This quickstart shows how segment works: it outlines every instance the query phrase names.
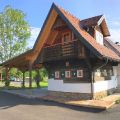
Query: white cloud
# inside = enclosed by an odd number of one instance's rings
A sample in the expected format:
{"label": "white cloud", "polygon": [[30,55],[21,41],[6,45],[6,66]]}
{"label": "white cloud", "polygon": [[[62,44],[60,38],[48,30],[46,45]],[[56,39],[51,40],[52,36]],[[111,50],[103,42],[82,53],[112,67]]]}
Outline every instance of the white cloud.
{"label": "white cloud", "polygon": [[32,27],[31,28],[31,36],[29,40],[28,41],[28,45],[29,47],[33,47],[34,44],[36,40],[41,29],[40,28]]}

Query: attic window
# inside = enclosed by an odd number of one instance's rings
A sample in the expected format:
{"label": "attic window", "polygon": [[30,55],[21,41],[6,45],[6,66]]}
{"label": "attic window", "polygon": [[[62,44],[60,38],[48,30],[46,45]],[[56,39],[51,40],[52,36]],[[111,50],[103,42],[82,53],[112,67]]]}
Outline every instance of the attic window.
{"label": "attic window", "polygon": [[69,42],[70,40],[70,32],[67,32],[63,34],[62,38],[62,42],[63,44]]}
{"label": "attic window", "polygon": [[101,44],[102,46],[103,44],[103,34],[96,30],[96,39],[97,43]]}

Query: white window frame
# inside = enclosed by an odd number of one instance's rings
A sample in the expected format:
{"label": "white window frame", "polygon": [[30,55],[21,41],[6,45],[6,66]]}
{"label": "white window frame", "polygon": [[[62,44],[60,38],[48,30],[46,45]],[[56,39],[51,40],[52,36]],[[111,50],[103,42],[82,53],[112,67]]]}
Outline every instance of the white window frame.
{"label": "white window frame", "polygon": [[[84,70],[80,69],[78,70],[77,71],[77,77],[79,78],[83,78],[83,71]],[[80,72],[81,75],[79,75]]]}
{"label": "white window frame", "polygon": [[59,79],[60,77],[60,71],[55,71],[55,79]]}
{"label": "white window frame", "polygon": [[[71,78],[71,72],[72,71],[69,70],[65,71],[65,78]],[[68,75],[69,72],[69,77]]]}
{"label": "white window frame", "polygon": [[96,39],[97,43],[101,44],[102,46],[103,44],[103,34],[97,30],[96,31]]}

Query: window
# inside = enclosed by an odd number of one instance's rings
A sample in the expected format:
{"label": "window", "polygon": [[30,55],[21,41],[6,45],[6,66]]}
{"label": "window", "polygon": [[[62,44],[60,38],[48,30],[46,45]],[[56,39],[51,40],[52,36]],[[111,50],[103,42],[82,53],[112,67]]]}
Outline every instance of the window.
{"label": "window", "polygon": [[[95,72],[95,76],[100,77],[101,77],[101,70],[99,69],[98,68]],[[107,74],[105,72],[107,71],[103,71],[104,73],[102,74]]]}
{"label": "window", "polygon": [[103,45],[103,34],[96,30],[96,40],[99,44]]}
{"label": "window", "polygon": [[68,32],[66,33],[64,33],[62,39],[63,44],[69,42],[70,40],[70,33]]}
{"label": "window", "polygon": [[70,66],[69,65],[69,62],[66,62],[66,67]]}
{"label": "window", "polygon": [[70,78],[71,76],[71,71],[65,71],[65,76],[66,78]]}
{"label": "window", "polygon": [[55,73],[55,78],[58,79],[60,78],[60,73],[61,72],[57,71]]}
{"label": "window", "polygon": [[82,78],[83,76],[83,70],[77,70],[77,76],[78,78]]}

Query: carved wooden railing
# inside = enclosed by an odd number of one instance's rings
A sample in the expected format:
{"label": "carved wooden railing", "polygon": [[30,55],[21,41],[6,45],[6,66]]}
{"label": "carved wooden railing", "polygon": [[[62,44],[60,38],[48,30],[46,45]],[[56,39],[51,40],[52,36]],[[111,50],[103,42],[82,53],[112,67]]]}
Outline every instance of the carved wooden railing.
{"label": "carved wooden railing", "polygon": [[83,49],[78,40],[75,40],[67,43],[61,44],[63,43],[53,45],[51,46],[44,47],[42,51],[40,57],[39,55],[39,60],[42,60],[44,62],[48,61],[57,60],[68,58],[81,57],[83,57],[84,56]]}

